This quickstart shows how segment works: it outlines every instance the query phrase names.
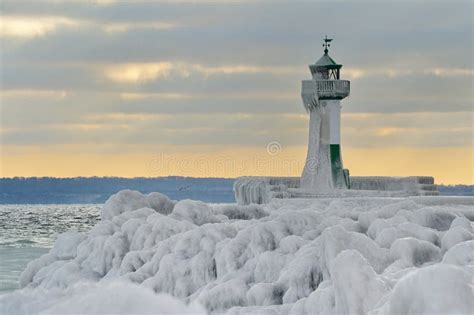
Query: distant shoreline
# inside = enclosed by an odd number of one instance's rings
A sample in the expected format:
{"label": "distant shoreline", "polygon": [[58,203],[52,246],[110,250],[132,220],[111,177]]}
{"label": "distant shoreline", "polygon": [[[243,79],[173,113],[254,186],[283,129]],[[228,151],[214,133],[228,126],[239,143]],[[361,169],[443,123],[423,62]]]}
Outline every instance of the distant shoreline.
{"label": "distant shoreline", "polygon": [[[235,202],[233,191],[234,178],[218,178],[214,177],[204,178],[173,176],[166,177],[154,177],[150,178],[142,177],[131,178],[117,177],[80,177],[66,178],[44,177],[26,177],[0,178],[0,204],[79,204],[83,203],[94,204],[105,202],[110,195],[125,189],[137,190],[143,193],[161,192],[176,200],[187,199],[195,199],[207,202]],[[441,195],[474,196],[474,185],[437,185]]]}
{"label": "distant shoreline", "polygon": [[47,177],[17,178],[0,178],[0,204],[76,204],[85,203],[92,204],[103,203],[113,194],[125,189],[136,190],[143,193],[160,192],[175,200],[190,199],[195,199],[207,202],[235,202],[233,191],[233,185],[234,179],[226,178],[200,178],[170,176],[168,177],[150,178],[94,177],[59,178]]}

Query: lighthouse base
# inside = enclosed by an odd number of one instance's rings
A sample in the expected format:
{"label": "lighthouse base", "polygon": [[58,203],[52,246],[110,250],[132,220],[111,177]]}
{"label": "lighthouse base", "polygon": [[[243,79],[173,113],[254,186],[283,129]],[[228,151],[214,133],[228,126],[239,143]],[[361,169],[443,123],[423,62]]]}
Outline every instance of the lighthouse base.
{"label": "lighthouse base", "polygon": [[242,205],[255,203],[258,204],[269,203],[272,199],[301,198],[343,198],[366,197],[401,197],[427,195],[440,195],[435,184],[433,177],[425,176],[397,177],[385,177],[381,176],[369,177],[354,177],[350,177],[350,189],[341,189],[321,190],[301,188],[301,181],[300,177],[243,177],[237,178],[234,184],[234,193],[237,203]]}

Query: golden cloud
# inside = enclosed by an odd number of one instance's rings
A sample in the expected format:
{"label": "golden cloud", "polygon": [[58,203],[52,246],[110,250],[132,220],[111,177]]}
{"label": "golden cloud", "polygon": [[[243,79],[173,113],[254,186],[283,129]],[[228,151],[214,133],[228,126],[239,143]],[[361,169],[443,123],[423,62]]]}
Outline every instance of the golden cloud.
{"label": "golden cloud", "polygon": [[107,33],[119,33],[137,29],[148,29],[161,30],[173,28],[178,26],[178,23],[161,21],[137,22],[123,22],[105,23],[98,21],[83,19],[75,19],[64,16],[28,16],[8,15],[6,16],[0,16],[0,37],[20,38],[29,39],[46,35],[64,27],[92,27],[95,29],[100,29]]}
{"label": "golden cloud", "polygon": [[159,63],[137,63],[123,64],[111,66],[105,68],[105,76],[109,79],[113,81],[120,82],[132,82],[134,83],[147,81],[154,80],[161,77],[168,77],[173,69],[173,64],[166,62]]}
{"label": "golden cloud", "polygon": [[279,75],[297,73],[301,73],[302,70],[298,67],[284,66],[273,66],[237,65],[210,66],[199,64],[194,64],[182,62],[160,62],[156,63],[130,63],[104,66],[104,73],[107,78],[116,82],[124,82],[139,83],[154,80],[160,78],[166,78],[172,74],[181,77],[188,77],[194,73],[207,77],[212,75],[225,74],[247,74],[266,73]]}
{"label": "golden cloud", "polygon": [[104,30],[109,33],[118,33],[125,32],[136,29],[151,29],[158,30],[169,29],[177,27],[177,23],[165,22],[158,22],[155,21],[151,22],[140,22],[118,23],[112,23],[104,24],[103,27]]}
{"label": "golden cloud", "polygon": [[64,90],[46,90],[24,89],[14,89],[12,90],[4,90],[0,91],[0,99],[5,100],[27,98],[59,100],[65,99],[68,95],[68,92]]}
{"label": "golden cloud", "polygon": [[0,16],[0,37],[7,37],[30,38],[47,35],[46,34],[54,31],[61,27],[70,27],[79,25],[81,22],[77,20],[65,17],[59,16]]}

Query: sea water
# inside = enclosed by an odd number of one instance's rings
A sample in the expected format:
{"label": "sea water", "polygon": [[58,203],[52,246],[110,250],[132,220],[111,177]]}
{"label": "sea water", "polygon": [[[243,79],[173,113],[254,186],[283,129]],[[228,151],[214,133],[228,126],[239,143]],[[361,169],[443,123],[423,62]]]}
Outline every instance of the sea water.
{"label": "sea water", "polygon": [[90,230],[96,223],[99,219],[99,214],[101,205],[95,204],[88,204],[64,205],[59,204],[55,205],[0,205],[0,293],[17,289],[19,276],[29,262],[48,252],[53,245],[58,234],[68,231],[73,231],[84,232]]}

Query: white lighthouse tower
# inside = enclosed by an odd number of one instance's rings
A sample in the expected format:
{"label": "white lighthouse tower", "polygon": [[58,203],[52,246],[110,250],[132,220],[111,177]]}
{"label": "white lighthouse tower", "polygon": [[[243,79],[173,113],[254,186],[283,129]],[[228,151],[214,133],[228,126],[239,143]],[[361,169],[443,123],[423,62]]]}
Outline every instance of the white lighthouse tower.
{"label": "white lighthouse tower", "polygon": [[310,115],[308,148],[307,157],[300,184],[301,188],[322,190],[337,189],[346,189],[350,187],[349,172],[343,168],[340,143],[340,132],[341,108],[340,101],[350,94],[350,82],[346,80],[340,80],[340,72],[342,65],[336,63],[328,54],[328,49],[332,40],[326,36],[324,40],[324,54],[316,63],[309,66],[313,79],[302,81],[302,97],[304,106]]}

